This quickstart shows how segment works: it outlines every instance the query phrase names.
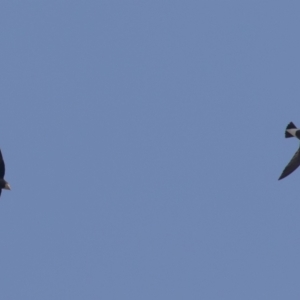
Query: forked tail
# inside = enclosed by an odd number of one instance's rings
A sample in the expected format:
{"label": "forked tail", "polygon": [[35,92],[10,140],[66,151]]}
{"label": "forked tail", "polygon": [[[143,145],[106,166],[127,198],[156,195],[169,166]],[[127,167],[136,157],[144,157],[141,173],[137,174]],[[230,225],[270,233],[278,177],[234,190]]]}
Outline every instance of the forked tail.
{"label": "forked tail", "polygon": [[294,136],[286,130],[291,129],[297,129],[297,127],[293,124],[295,123],[291,122],[287,125],[285,133],[285,138],[289,138]]}

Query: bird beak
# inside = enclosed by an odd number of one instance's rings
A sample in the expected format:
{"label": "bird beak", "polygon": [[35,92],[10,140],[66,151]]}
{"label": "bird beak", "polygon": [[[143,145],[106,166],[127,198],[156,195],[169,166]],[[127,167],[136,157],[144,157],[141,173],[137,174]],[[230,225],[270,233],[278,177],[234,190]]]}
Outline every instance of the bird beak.
{"label": "bird beak", "polygon": [[11,188],[9,184],[7,183],[6,182],[4,189],[11,190]]}

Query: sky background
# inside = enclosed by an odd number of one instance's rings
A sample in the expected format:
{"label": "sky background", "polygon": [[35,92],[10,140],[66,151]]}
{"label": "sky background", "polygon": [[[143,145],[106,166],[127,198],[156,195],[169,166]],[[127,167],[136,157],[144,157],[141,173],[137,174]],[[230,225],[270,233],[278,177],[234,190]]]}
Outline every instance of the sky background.
{"label": "sky background", "polygon": [[280,182],[278,177],[297,149],[299,142],[295,139],[284,139],[285,126],[291,121],[300,127],[300,2],[294,1],[2,1],[0,5],[0,138],[0,145],[6,164],[6,177],[13,191],[3,191],[0,203],[0,286],[2,300],[31,299],[145,300],[186,299],[220,300],[300,299],[300,169]]}

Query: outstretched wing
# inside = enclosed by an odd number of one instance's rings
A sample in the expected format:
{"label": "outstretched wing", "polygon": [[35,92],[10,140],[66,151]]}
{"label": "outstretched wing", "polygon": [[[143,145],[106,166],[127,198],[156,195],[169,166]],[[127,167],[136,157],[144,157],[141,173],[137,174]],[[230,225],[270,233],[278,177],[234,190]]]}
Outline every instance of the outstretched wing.
{"label": "outstretched wing", "polygon": [[282,173],[278,180],[280,180],[288,176],[289,175],[299,167],[300,163],[300,146],[299,148],[291,160],[285,168]]}

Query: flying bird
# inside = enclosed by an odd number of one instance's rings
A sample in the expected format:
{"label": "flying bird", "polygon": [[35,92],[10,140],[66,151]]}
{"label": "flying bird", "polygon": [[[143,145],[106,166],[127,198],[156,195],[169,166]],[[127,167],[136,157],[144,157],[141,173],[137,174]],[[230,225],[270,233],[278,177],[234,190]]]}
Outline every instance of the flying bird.
{"label": "flying bird", "polygon": [[1,151],[0,149],[0,197],[1,195],[2,189],[12,190],[11,189],[9,183],[4,180],[5,170],[5,165]]}
{"label": "flying bird", "polygon": [[[298,149],[296,152],[289,163],[288,164],[283,171],[279,179],[280,180],[286,177],[296,170],[299,167],[300,163],[300,145]],[[300,129],[299,129],[295,126],[293,122],[290,122],[287,126],[286,128],[285,135],[286,138],[295,137],[299,139],[300,141]]]}

